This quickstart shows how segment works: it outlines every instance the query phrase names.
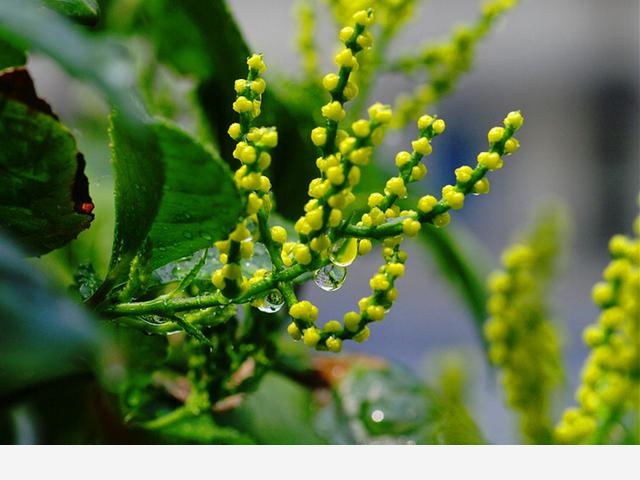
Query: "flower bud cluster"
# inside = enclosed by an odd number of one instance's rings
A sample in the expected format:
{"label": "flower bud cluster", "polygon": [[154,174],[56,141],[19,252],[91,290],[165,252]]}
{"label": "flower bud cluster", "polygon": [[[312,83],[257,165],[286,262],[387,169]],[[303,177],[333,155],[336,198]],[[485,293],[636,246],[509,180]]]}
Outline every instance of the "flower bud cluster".
{"label": "flower bud cluster", "polygon": [[269,167],[271,160],[270,150],[277,146],[278,138],[276,128],[254,127],[254,121],[260,114],[262,95],[266,88],[266,82],[260,75],[267,69],[260,55],[254,54],[247,60],[248,74],[247,79],[238,79],[235,83],[236,99],[232,107],[239,115],[239,122],[232,124],[228,130],[229,136],[237,142],[232,155],[242,164],[233,175],[238,189],[243,195],[246,201],[246,209],[235,229],[226,240],[216,242],[223,267],[215,271],[212,276],[212,283],[228,298],[236,297],[248,284],[241,271],[240,260],[252,258],[254,248],[249,223],[257,224],[257,213],[262,210],[269,212],[272,204],[270,195],[271,183],[269,179],[263,172]]}
{"label": "flower bud cluster", "polygon": [[[505,390],[507,404],[518,413],[522,432],[527,441],[538,444],[548,444],[551,440],[551,393],[561,380],[560,357],[558,335],[550,320],[548,309],[545,303],[547,282],[553,260],[549,255],[549,243],[558,244],[559,225],[555,218],[544,218],[526,239],[509,247],[502,255],[503,269],[492,273],[488,280],[489,296],[487,307],[490,318],[485,322],[483,332],[488,344],[490,361],[501,371],[501,382]],[[539,234],[546,233],[544,237]]]}
{"label": "flower bud cluster", "polygon": [[603,281],[595,284],[592,291],[593,302],[602,310],[597,323],[584,330],[584,341],[592,350],[582,370],[582,382],[576,394],[579,407],[566,410],[555,430],[555,438],[558,443],[570,444],[579,443],[608,443],[613,427],[621,422],[627,412],[634,414],[637,423],[640,407],[640,301],[640,216],[634,223],[634,238],[616,234],[610,239],[609,250],[612,260],[603,272]]}

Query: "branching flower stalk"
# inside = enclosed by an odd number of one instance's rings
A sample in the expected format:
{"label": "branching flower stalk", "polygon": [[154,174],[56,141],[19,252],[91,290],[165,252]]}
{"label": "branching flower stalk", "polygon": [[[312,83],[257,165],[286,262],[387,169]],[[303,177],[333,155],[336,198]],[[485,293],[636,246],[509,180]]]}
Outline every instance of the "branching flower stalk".
{"label": "branching flower stalk", "polygon": [[509,247],[502,255],[503,269],[494,272],[489,276],[488,283],[490,294],[487,309],[491,316],[484,325],[484,334],[489,346],[489,359],[500,371],[502,384],[505,390],[507,404],[518,413],[521,431],[526,441],[535,444],[552,444],[551,393],[559,386],[562,374],[558,334],[552,322],[549,307],[546,303],[549,279],[554,270],[560,238],[562,219],[548,214],[538,221],[534,229],[525,238]]}
{"label": "branching flower stalk", "polygon": [[638,441],[640,402],[640,216],[634,221],[634,236],[614,235],[609,242],[611,261],[603,273],[603,281],[595,284],[592,293],[593,301],[601,310],[597,324],[587,327],[584,332],[584,341],[592,350],[582,369],[582,382],[575,394],[579,407],[567,409],[555,430],[555,438],[558,443],[567,444],[583,443],[600,444],[625,441],[634,443]]}
{"label": "branching flower stalk", "polygon": [[[164,317],[205,308],[250,304],[264,311],[275,312],[285,304],[292,320],[288,328],[289,335],[318,350],[340,351],[344,340],[364,341],[370,334],[368,324],[382,320],[397,298],[396,280],[404,274],[407,255],[400,247],[403,240],[416,235],[425,222],[444,228],[450,221],[450,210],[461,210],[468,195],[489,193],[488,172],[502,168],[505,157],[517,151],[519,144],[513,136],[523,123],[523,116],[517,111],[509,113],[501,126],[493,127],[488,134],[488,150],[478,154],[475,167],[465,165],[455,169],[456,184],[443,186],[440,198],[432,195],[422,196],[413,209],[403,209],[396,203],[407,197],[409,185],[424,178],[428,171],[422,160],[432,153],[432,139],[444,132],[446,123],[439,118],[423,114],[417,121],[419,135],[411,144],[411,151],[401,151],[395,156],[398,174],[388,180],[381,192],[371,194],[368,199],[369,210],[354,221],[348,209],[355,199],[353,192],[393,116],[390,107],[376,102],[368,110],[368,118],[354,121],[345,129],[342,123],[347,115],[345,104],[359,93],[352,75],[358,68],[361,53],[372,46],[373,38],[369,30],[374,20],[373,9],[355,11],[349,24],[341,29],[339,37],[344,47],[335,57],[339,72],[326,74],[321,82],[331,99],[320,109],[325,122],[311,131],[311,141],[318,148],[319,156],[315,161],[320,175],[310,182],[308,190],[310,198],[295,226],[297,240],[289,241],[284,227],[268,223],[272,206],[269,178],[264,174],[271,161],[270,150],[279,142],[275,128],[257,127],[255,122],[260,113],[266,84],[261,75],[267,67],[259,54],[248,58],[248,77],[235,82],[236,99],[233,106],[240,119],[229,127],[229,134],[237,143],[233,155],[241,164],[235,174],[236,183],[245,200],[245,210],[236,227],[226,240],[216,243],[223,266],[213,273],[212,281],[217,291],[203,295],[189,296],[167,294],[148,301],[120,303],[109,307],[106,313],[115,317],[126,317],[129,324],[137,321],[134,316],[159,314]],[[371,295],[360,300],[357,310],[347,312],[341,321],[331,319],[321,327],[317,326],[318,308],[306,300],[299,300],[292,287],[296,280],[313,272],[317,284],[326,290],[338,289],[346,274],[346,269],[358,256],[368,254],[376,241],[382,242],[383,263],[370,281]],[[263,243],[271,260],[272,270],[258,269],[248,278],[243,274],[241,261],[252,258],[255,242]],[[164,323],[145,330],[160,334],[166,329]]]}

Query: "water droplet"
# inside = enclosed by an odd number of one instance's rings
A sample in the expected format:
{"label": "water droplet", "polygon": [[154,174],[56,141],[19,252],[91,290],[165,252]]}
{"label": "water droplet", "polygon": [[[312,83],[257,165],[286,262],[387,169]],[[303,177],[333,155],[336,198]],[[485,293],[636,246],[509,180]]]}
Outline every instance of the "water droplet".
{"label": "water droplet", "polygon": [[314,274],[314,281],[317,286],[326,291],[334,291],[339,289],[343,284],[347,273],[347,269],[341,266],[329,264],[317,270]]}
{"label": "water droplet", "polygon": [[381,410],[377,409],[372,412],[371,417],[372,420],[377,423],[381,422],[384,418],[384,412]]}
{"label": "water droplet", "polygon": [[280,310],[283,306],[285,302],[283,296],[279,290],[274,289],[269,292],[266,295],[262,300],[262,302],[258,309],[263,312],[270,313],[274,313]]}
{"label": "water droplet", "polygon": [[348,266],[354,261],[357,256],[358,248],[358,243],[356,238],[343,238],[334,243],[329,252],[329,258],[333,264],[342,267]]}

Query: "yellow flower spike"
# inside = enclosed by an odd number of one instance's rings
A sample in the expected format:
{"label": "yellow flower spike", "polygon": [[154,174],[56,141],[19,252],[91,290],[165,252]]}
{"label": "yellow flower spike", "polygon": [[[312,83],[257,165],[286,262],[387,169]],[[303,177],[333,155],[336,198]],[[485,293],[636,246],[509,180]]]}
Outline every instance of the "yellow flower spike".
{"label": "yellow flower spike", "polygon": [[358,330],[361,319],[361,316],[357,312],[351,311],[345,314],[343,318],[344,325],[347,330],[354,332]]}
{"label": "yellow flower spike", "polygon": [[249,112],[253,110],[253,102],[245,97],[241,96],[234,101],[233,106],[233,110],[239,113],[244,113]]}
{"label": "yellow flower spike", "polygon": [[281,226],[273,226],[271,229],[271,234],[273,241],[280,244],[284,244],[287,240],[287,233],[286,229]]}
{"label": "yellow flower spike", "polygon": [[428,213],[433,210],[433,208],[438,204],[438,200],[435,196],[427,195],[419,199],[417,207],[420,212],[424,214]]}
{"label": "yellow flower spike", "polygon": [[490,144],[493,144],[498,142],[501,141],[505,133],[505,129],[502,127],[494,127],[489,130],[489,131],[487,135],[488,140]]}
{"label": "yellow flower spike", "polygon": [[362,256],[367,254],[368,253],[372,250],[373,246],[371,241],[367,239],[361,239],[358,243],[358,254]]}
{"label": "yellow flower spike", "polygon": [[308,347],[313,348],[317,345],[321,337],[319,332],[317,328],[313,327],[304,330],[303,335],[303,340],[304,344]]}
{"label": "yellow flower spike", "polygon": [[410,237],[413,237],[417,235],[421,228],[421,225],[419,221],[409,218],[402,221],[402,229],[404,234]]}
{"label": "yellow flower spike", "polygon": [[339,77],[337,74],[333,73],[329,73],[323,77],[322,82],[323,87],[328,91],[334,91],[337,86],[339,82]]}
{"label": "yellow flower spike", "polygon": [[247,59],[247,64],[250,69],[255,70],[260,74],[266,70],[266,66],[263,60],[261,55],[257,54],[253,54],[252,56]]}
{"label": "yellow flower spike", "polygon": [[240,124],[238,123],[232,123],[229,128],[227,133],[233,140],[237,140],[241,137],[242,133]]}
{"label": "yellow flower spike", "polygon": [[357,343],[361,343],[365,341],[369,338],[370,334],[370,330],[369,328],[365,326],[360,332],[353,337],[353,340],[357,342]]}
{"label": "yellow flower spike", "polygon": [[451,219],[450,215],[447,211],[445,213],[435,216],[433,220],[433,223],[436,227],[441,228],[446,226],[450,223]]}
{"label": "yellow flower spike", "polygon": [[411,142],[412,147],[414,151],[415,151],[421,155],[426,156],[430,155],[432,151],[432,148],[428,140],[424,137],[420,137],[420,138]]}
{"label": "yellow flower spike", "polygon": [[327,348],[331,351],[335,353],[339,353],[341,351],[342,347],[342,340],[333,336],[332,336],[328,338],[327,337],[326,344]]}
{"label": "yellow flower spike", "polygon": [[371,131],[370,128],[370,122],[364,119],[360,119],[352,123],[351,128],[355,136],[361,138],[368,137]]}
{"label": "yellow flower spike", "polygon": [[303,244],[297,244],[293,251],[294,257],[299,264],[304,265],[311,263],[312,259],[311,253],[309,247]]}
{"label": "yellow flower spike", "polygon": [[299,340],[302,338],[302,334],[299,329],[297,325],[293,322],[288,325],[287,330],[287,331],[291,337],[295,340]]}
{"label": "yellow flower spike", "polygon": [[311,139],[314,145],[321,147],[325,145],[327,138],[326,129],[322,127],[317,127],[312,130],[311,135]]}

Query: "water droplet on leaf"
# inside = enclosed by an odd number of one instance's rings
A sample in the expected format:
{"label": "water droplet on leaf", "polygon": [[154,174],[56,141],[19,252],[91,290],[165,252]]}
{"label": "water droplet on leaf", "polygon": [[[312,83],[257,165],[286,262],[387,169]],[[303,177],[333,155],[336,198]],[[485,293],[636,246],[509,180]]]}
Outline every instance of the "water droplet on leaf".
{"label": "water droplet on leaf", "polygon": [[358,248],[358,243],[356,238],[343,238],[333,244],[329,252],[329,258],[333,264],[341,267],[345,267],[351,265],[357,256]]}
{"label": "water droplet on leaf", "polygon": [[317,270],[314,274],[314,281],[317,286],[326,291],[334,291],[339,289],[343,284],[347,273],[347,269],[341,266],[329,264]]}

